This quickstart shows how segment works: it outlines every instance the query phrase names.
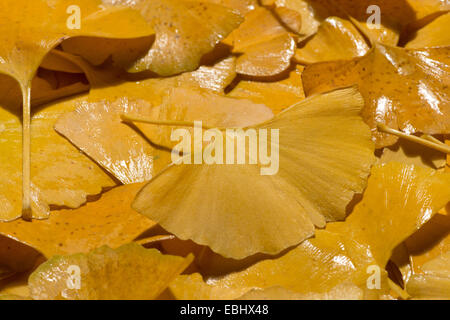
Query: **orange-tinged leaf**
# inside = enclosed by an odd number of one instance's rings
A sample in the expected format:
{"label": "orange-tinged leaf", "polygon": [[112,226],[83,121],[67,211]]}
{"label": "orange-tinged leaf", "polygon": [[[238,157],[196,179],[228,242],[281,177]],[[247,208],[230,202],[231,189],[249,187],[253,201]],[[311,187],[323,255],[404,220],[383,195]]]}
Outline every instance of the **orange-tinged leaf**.
{"label": "orange-tinged leaf", "polygon": [[156,40],[149,52],[130,67],[128,71],[135,72],[150,70],[164,76],[168,76],[187,71],[192,71],[197,68],[203,55],[209,52],[234,29],[242,22],[242,17],[231,9],[212,3],[207,3],[199,1],[167,0],[154,0],[150,1],[140,0],[135,1],[121,0],[103,0],[104,4],[111,6],[124,5],[136,8],[156,31]]}
{"label": "orange-tinged leaf", "polygon": [[[280,286],[300,294],[325,293],[342,284],[352,283],[364,291],[364,298],[380,298],[388,293],[387,276],[383,270],[394,248],[430,219],[437,210],[450,199],[450,174],[429,169],[393,163],[374,167],[363,198],[345,222],[329,224],[326,230],[317,231],[315,238],[308,240],[278,259],[263,261],[242,271],[218,278],[211,278],[204,282],[199,274],[178,277],[170,287],[171,291],[177,299],[234,299],[255,288],[263,289],[275,286]],[[378,266],[381,271],[381,290],[368,290],[367,285],[368,275],[366,271],[368,266]]]}
{"label": "orange-tinged leaf", "polygon": [[421,19],[425,17],[438,12],[442,12],[450,10],[450,0],[407,0],[407,3],[413,8],[416,13],[416,18]]}
{"label": "orange-tinged leaf", "polygon": [[444,134],[450,131],[450,92],[447,88],[450,84],[450,47],[433,48],[416,50],[409,50],[377,44],[366,56],[352,60],[320,63],[308,66],[303,73],[304,88],[307,95],[324,92],[334,88],[346,86],[357,83],[366,103],[363,113],[364,120],[371,127],[378,148],[393,144],[398,140],[395,136],[383,134],[377,131],[377,123],[383,123],[392,128],[401,130],[407,133],[420,132],[430,134]]}
{"label": "orange-tinged leaf", "polygon": [[296,50],[295,57],[296,61],[303,64],[308,64],[326,61],[341,60],[350,59],[365,55],[369,51],[369,47],[363,37],[351,22],[337,17],[329,17],[321,24],[316,34],[301,47]]}
{"label": "orange-tinged leaf", "polygon": [[250,11],[255,9],[258,5],[258,0],[201,0],[199,1],[210,3],[220,4],[220,5],[234,9],[238,11],[243,16]]}
{"label": "orange-tinged leaf", "polygon": [[[29,285],[32,298],[42,300],[117,300],[125,299],[132,300],[148,300],[157,298],[160,293],[165,290],[169,283],[187,267],[192,261],[192,255],[186,258],[164,255],[155,249],[146,249],[136,244],[127,244],[115,250],[105,246],[85,254],[78,254],[66,256],[56,256],[40,266],[29,278]],[[81,289],[72,289],[67,287],[70,275],[67,271],[70,266],[77,266],[80,271]]]}
{"label": "orange-tinged leaf", "polygon": [[415,36],[412,40],[407,43],[405,47],[411,49],[417,49],[427,47],[446,46],[450,46],[450,12],[439,17],[421,29],[416,32]]}
{"label": "orange-tinged leaf", "polygon": [[122,186],[105,193],[98,201],[90,203],[76,210],[66,210],[54,211],[48,220],[36,220],[30,223],[19,220],[6,223],[0,223],[0,234],[21,242],[34,248],[49,258],[55,255],[72,254],[81,252],[85,253],[98,247],[105,245],[115,248],[130,242],[155,225],[154,222],[132,210],[131,203],[137,192],[142,188],[142,184],[131,184],[133,185]]}
{"label": "orange-tinged leaf", "polygon": [[227,95],[231,97],[244,99],[248,99],[256,103],[264,104],[272,109],[272,111],[276,114],[294,104],[299,102],[305,98],[301,76],[303,70],[302,66],[297,65],[295,70],[290,71],[287,78],[277,81],[266,81],[262,82],[251,80],[240,80],[237,84]]}
{"label": "orange-tinged leaf", "polygon": [[233,45],[233,52],[241,54],[237,60],[236,70],[238,73],[253,76],[271,76],[279,74],[286,70],[290,65],[291,59],[294,55],[295,43],[294,39],[287,31],[277,20],[270,11],[259,6],[257,9],[249,12],[241,26],[232,33]]}
{"label": "orange-tinged leaf", "polygon": [[[261,175],[260,169],[265,166],[260,162],[255,165],[248,164],[230,165],[173,165],[153,179],[138,195],[132,206],[139,212],[149,217],[182,240],[190,239],[199,244],[208,246],[214,251],[228,258],[241,259],[257,253],[275,254],[312,236],[314,232],[314,224],[323,227],[327,221],[333,221],[345,218],[345,208],[355,193],[361,192],[374,159],[370,133],[359,114],[363,105],[362,98],[355,88],[347,88],[311,98],[292,106],[268,122],[249,128],[260,129],[280,129],[280,140],[271,144],[266,137],[260,135],[261,143],[267,142],[268,149],[279,148],[279,170],[272,175]],[[234,141],[229,136],[226,141]]]}
{"label": "orange-tinged leaf", "polygon": [[4,236],[0,235],[0,280],[8,277],[16,273],[24,272],[30,270],[35,264],[41,253],[26,245],[14,240]]}

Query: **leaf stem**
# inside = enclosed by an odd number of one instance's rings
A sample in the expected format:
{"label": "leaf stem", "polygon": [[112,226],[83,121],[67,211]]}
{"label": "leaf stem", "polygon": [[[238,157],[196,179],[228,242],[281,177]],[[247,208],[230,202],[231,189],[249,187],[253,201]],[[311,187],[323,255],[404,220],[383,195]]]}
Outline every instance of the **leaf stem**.
{"label": "leaf stem", "polygon": [[402,132],[389,127],[382,123],[378,123],[377,126],[379,131],[397,136],[405,139],[425,146],[439,151],[445,153],[450,154],[450,147],[444,144],[435,138],[430,136],[430,138],[425,138],[419,137]]}
{"label": "leaf stem", "polygon": [[[161,120],[154,120],[149,118],[138,116],[134,116],[122,114],[121,117],[122,121],[127,122],[136,122],[149,124],[163,126],[173,126],[190,127],[194,127],[196,124],[192,121],[183,121]],[[202,124],[202,128],[205,129],[210,129],[215,128],[205,125]]]}
{"label": "leaf stem", "polygon": [[29,83],[26,87],[22,87],[23,103],[23,111],[22,144],[22,211],[22,218],[27,221],[32,221],[31,196],[31,86]]}

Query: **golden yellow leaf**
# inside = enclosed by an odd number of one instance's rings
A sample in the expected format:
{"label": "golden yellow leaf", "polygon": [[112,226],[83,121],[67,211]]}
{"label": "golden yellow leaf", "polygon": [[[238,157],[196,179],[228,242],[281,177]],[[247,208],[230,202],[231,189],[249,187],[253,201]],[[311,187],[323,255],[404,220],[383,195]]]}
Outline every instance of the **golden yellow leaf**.
{"label": "golden yellow leaf", "polygon": [[[78,254],[67,256],[56,256],[39,267],[29,278],[29,285],[32,298],[42,300],[52,299],[61,300],[118,300],[125,299],[132,300],[136,299],[143,300],[155,299],[167,287],[169,283],[187,267],[192,262],[192,255],[186,258],[164,255],[155,249],[145,249],[136,244],[129,244],[113,250],[106,246],[95,250],[87,254]],[[79,267],[81,285],[80,289],[66,287],[70,276],[67,270],[72,266]]]}
{"label": "golden yellow leaf", "polygon": [[[314,224],[322,228],[329,221],[345,219],[345,208],[355,194],[363,190],[370,167],[374,159],[370,132],[359,115],[364,102],[355,88],[347,88],[311,98],[290,107],[270,121],[250,128],[257,129],[279,129],[280,141],[270,142],[267,136],[259,135],[260,143],[267,143],[269,149],[277,148],[280,152],[279,159],[279,170],[272,175],[261,175],[260,170],[268,166],[258,161],[256,165],[248,164],[222,165],[173,165],[153,179],[138,195],[132,206],[139,212],[149,217],[182,240],[190,239],[199,244],[208,246],[214,251],[228,258],[241,259],[257,253],[275,254],[290,246],[297,244],[314,234]],[[227,135],[225,140],[234,142],[234,138]],[[250,153],[246,147],[245,154]]]}
{"label": "golden yellow leaf", "polygon": [[[242,271],[218,278],[209,278],[204,282],[199,274],[178,277],[170,286],[171,291],[177,299],[234,299],[256,288],[264,289],[275,286],[280,286],[300,294],[325,293],[342,284],[354,284],[364,291],[364,298],[381,298],[389,292],[387,277],[384,268],[394,248],[430,219],[450,198],[450,174],[429,169],[394,163],[373,167],[371,176],[362,201],[356,205],[347,221],[328,224],[326,230],[317,231],[315,238],[306,241],[280,258],[260,262]],[[379,268],[380,283],[379,289],[367,287],[370,274],[368,267]]]}
{"label": "golden yellow leaf", "polygon": [[[0,3],[0,69],[0,73],[10,76],[18,81],[23,98],[22,153],[23,157],[22,174],[22,201],[23,217],[28,220],[33,217],[32,205],[31,160],[30,134],[31,124],[30,96],[31,82],[45,56],[64,39],[75,36],[86,35],[100,37],[133,38],[150,35],[153,31],[142,18],[139,13],[128,8],[114,8],[106,9],[101,6],[100,0],[37,0],[32,2],[25,0],[5,0]],[[77,23],[70,22],[71,16],[66,12],[72,12],[75,7],[82,13]]]}
{"label": "golden yellow leaf", "polygon": [[448,298],[450,293],[450,280],[448,276],[448,271],[442,263],[445,262],[448,264],[448,257],[450,250],[450,217],[443,214],[437,214],[420,229],[405,241],[405,246],[409,254],[411,268],[409,274],[405,275],[406,289],[413,299]]}
{"label": "golden yellow leaf", "polygon": [[349,59],[363,56],[370,50],[364,38],[350,21],[335,17],[329,17],[320,25],[316,34],[301,47],[296,50],[295,57],[296,61],[303,64],[308,64],[326,61],[341,60]]}
{"label": "golden yellow leaf", "polygon": [[[356,1],[352,0],[275,0],[274,2],[277,6],[286,7],[297,11],[302,15],[303,26],[301,32],[306,38],[317,32],[319,26],[327,17],[336,16],[345,19],[353,18],[357,23],[359,28],[371,39],[388,45],[397,45],[400,34],[408,24],[416,20],[416,13],[414,8],[405,0],[398,0],[394,1],[386,0],[360,0]],[[378,11],[374,11],[375,4],[379,9],[380,17],[380,24],[374,25],[375,21],[370,18]]]}
{"label": "golden yellow leaf", "polygon": [[395,136],[383,134],[377,131],[377,124],[382,123],[392,128],[401,130],[407,133],[446,134],[450,129],[450,92],[447,88],[450,84],[450,47],[433,48],[416,50],[409,50],[377,44],[368,54],[363,57],[346,61],[326,62],[307,66],[302,75],[306,96],[357,83],[366,103],[363,113],[364,120],[371,128],[378,148],[393,144],[398,140]]}
{"label": "golden yellow leaf", "polygon": [[313,292],[305,294],[300,294],[282,287],[277,286],[264,289],[254,289],[243,295],[237,300],[362,300],[364,292],[356,285],[350,283],[348,284],[341,284],[331,289],[330,291],[322,293],[315,293]]}
{"label": "golden yellow leaf", "polygon": [[434,169],[441,169],[445,166],[446,160],[446,156],[442,152],[429,148],[419,145],[419,144],[403,140],[399,140],[395,145],[388,148],[384,148],[380,159],[380,163],[397,162],[419,166],[428,167]]}
{"label": "golden yellow leaf", "polygon": [[409,5],[413,8],[416,13],[416,19],[421,19],[425,17],[436,13],[450,10],[450,2],[447,0],[406,0]]}
{"label": "golden yellow leaf", "polygon": [[219,4],[223,6],[231,8],[239,11],[239,13],[243,16],[250,11],[255,9],[258,5],[258,0],[199,0],[202,2],[212,3]]}
{"label": "golden yellow leaf", "polygon": [[169,0],[154,0],[150,1],[140,0],[133,1],[121,0],[102,0],[107,7],[125,5],[139,10],[147,21],[156,31],[156,39],[150,51],[131,66],[128,71],[135,72],[150,70],[164,76],[168,76],[187,71],[193,71],[198,67],[201,57],[209,52],[225,37],[242,22],[242,17],[231,9],[216,4],[197,1]]}
{"label": "golden yellow leaf", "polygon": [[[73,101],[68,101],[46,106],[33,114],[32,127],[32,144],[31,153],[32,165],[31,169],[33,218],[48,218],[50,205],[76,208],[85,203],[87,196],[99,194],[103,188],[117,185],[101,168],[54,131],[53,127],[58,117],[65,113],[73,110]],[[22,182],[21,124],[19,115],[14,111],[0,108],[0,164],[1,168],[0,173],[2,184],[0,184],[0,221],[9,221],[18,218],[22,215],[22,190],[18,187]],[[81,102],[84,98],[78,98]]]}
{"label": "golden yellow leaf", "polygon": [[279,74],[286,70],[290,65],[295,49],[295,42],[293,38],[281,24],[277,20],[270,11],[262,7],[258,7],[246,15],[245,20],[238,29],[232,33],[233,45],[233,52],[240,54],[237,60],[236,71],[241,74],[253,76],[265,77]]}
{"label": "golden yellow leaf", "polygon": [[5,223],[0,223],[0,234],[21,242],[36,249],[49,259],[54,255],[84,253],[104,245],[115,248],[130,242],[155,225],[155,223],[132,210],[131,203],[137,192],[142,188],[143,184],[134,184],[116,188],[104,194],[98,201],[90,203],[76,210],[66,210],[54,211],[48,220],[36,220],[32,222],[25,222],[21,220]]}
{"label": "golden yellow leaf", "polygon": [[290,106],[301,101],[305,98],[301,76],[303,70],[302,66],[297,65],[295,70],[290,71],[287,77],[278,81],[268,81],[240,80],[237,84],[227,95],[231,97],[244,99],[248,99],[256,103],[264,104],[272,109],[272,111],[276,114]]}
{"label": "golden yellow leaf", "polygon": [[407,43],[405,47],[411,49],[417,49],[427,47],[446,46],[450,46],[450,12],[439,17],[421,29],[416,32],[415,36],[412,40]]}

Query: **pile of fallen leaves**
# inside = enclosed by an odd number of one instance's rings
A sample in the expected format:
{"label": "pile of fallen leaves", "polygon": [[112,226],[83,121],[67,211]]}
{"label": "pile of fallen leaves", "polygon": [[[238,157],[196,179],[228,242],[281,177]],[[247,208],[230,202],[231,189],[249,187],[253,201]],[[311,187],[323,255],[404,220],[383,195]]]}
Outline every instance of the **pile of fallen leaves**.
{"label": "pile of fallen leaves", "polygon": [[[0,299],[450,299],[450,280],[450,1],[436,0],[0,0]],[[279,169],[275,175],[259,174],[265,163],[246,150],[247,157],[256,161],[233,165],[172,163],[173,152],[179,153],[171,136],[181,127],[191,131],[194,120],[212,128],[249,128],[259,131],[279,129],[279,143],[259,134],[259,138],[279,152]],[[380,24],[374,24],[371,15],[375,4],[380,11]]]}

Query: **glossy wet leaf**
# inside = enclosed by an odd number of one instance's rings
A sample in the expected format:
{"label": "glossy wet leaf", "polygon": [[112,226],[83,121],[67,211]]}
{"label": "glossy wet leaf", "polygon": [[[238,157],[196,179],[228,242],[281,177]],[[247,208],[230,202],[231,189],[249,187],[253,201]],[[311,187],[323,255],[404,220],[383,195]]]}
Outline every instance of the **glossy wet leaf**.
{"label": "glossy wet leaf", "polygon": [[4,236],[0,234],[0,280],[7,278],[15,274],[27,271],[31,269],[35,264],[40,255],[39,252],[28,246],[19,242]]}
{"label": "glossy wet leaf", "polygon": [[415,50],[409,50],[377,44],[366,56],[352,60],[320,63],[308,66],[303,73],[304,90],[309,95],[327,91],[331,89],[346,86],[357,83],[365,101],[366,105],[362,113],[365,121],[371,128],[378,147],[390,145],[397,141],[396,137],[379,133],[376,128],[377,123],[383,123],[390,127],[409,133],[420,132],[430,134],[442,134],[450,131],[450,99],[448,87],[450,83],[450,48],[446,47]]}
{"label": "glossy wet leaf", "polygon": [[[416,13],[414,8],[405,0],[389,1],[391,0],[361,0],[357,1],[351,0],[279,0],[271,1],[267,1],[274,3],[278,6],[285,7],[298,11],[301,14],[304,27],[301,33],[307,37],[316,33],[319,26],[327,17],[336,16],[346,19],[354,18],[358,23],[358,26],[372,39],[388,45],[396,45],[399,39],[400,34],[408,24],[416,20]],[[368,20],[374,13],[374,11],[368,12],[368,8],[375,5],[380,8],[380,24],[375,26],[373,20]]]}
{"label": "glossy wet leaf", "polygon": [[294,55],[295,43],[294,39],[287,31],[277,20],[269,10],[260,7],[247,14],[245,20],[238,29],[234,31],[232,35],[233,45],[233,52],[239,54],[236,67],[236,71],[241,74],[260,77],[278,75],[290,66],[291,59]]}
{"label": "glossy wet leaf", "polygon": [[131,209],[131,202],[143,184],[135,184],[119,187],[107,192],[98,200],[75,210],[61,210],[53,212],[48,220],[36,220],[30,223],[21,220],[5,223],[0,223],[0,234],[21,242],[37,250],[49,258],[54,255],[71,254],[82,252],[86,252],[105,245],[115,248],[130,242],[155,225],[153,221],[137,213]]}
{"label": "glossy wet leaf", "polygon": [[197,68],[203,55],[209,52],[234,29],[242,22],[242,17],[231,9],[220,5],[198,1],[166,0],[155,0],[149,1],[139,0],[131,2],[124,0],[103,0],[104,4],[112,6],[125,5],[139,10],[147,21],[154,29],[156,33],[156,39],[149,52],[130,67],[130,71],[135,72],[150,70],[164,76],[168,76],[187,71],[192,71]]}
{"label": "glossy wet leaf", "polygon": [[[32,148],[31,152],[32,166],[31,170],[32,182],[32,194],[34,218],[48,218],[50,205],[77,208],[86,202],[87,196],[99,194],[103,188],[117,185],[104,171],[67,141],[54,131],[53,127],[58,117],[65,113],[73,110],[71,102],[60,102],[46,107],[34,113],[32,121]],[[3,182],[0,186],[0,220],[5,221],[14,220],[22,215],[22,195],[20,187],[22,179],[21,125],[20,116],[13,111],[0,109],[0,163],[1,167],[0,176]]]}
{"label": "glossy wet leaf", "polygon": [[276,114],[294,104],[299,102],[305,98],[301,76],[303,69],[301,66],[296,66],[295,70],[289,72],[289,75],[281,80],[277,81],[270,81],[240,80],[237,84],[227,95],[231,97],[244,99],[248,99],[256,103],[261,103],[267,105]]}
{"label": "glossy wet leaf", "polygon": [[350,21],[335,17],[329,17],[319,27],[317,32],[312,39],[308,40],[303,46],[296,50],[295,57],[296,61],[303,64],[309,64],[318,62],[349,59],[363,56],[370,50],[364,38]]}
{"label": "glossy wet leaf", "polygon": [[[114,250],[106,246],[84,254],[78,254],[66,256],[56,256],[40,266],[30,277],[29,284],[32,299],[45,300],[49,299],[64,300],[119,300],[123,299],[132,300],[136,299],[143,300],[155,299],[167,287],[169,283],[187,267],[192,262],[192,255],[186,258],[164,255],[155,249],[146,249],[136,244],[129,244]],[[79,266],[81,281],[81,286],[80,290],[68,288],[67,284],[70,279],[70,274],[66,271],[72,266]]]}
{"label": "glossy wet leaf", "polygon": [[[268,135],[258,137],[268,144],[268,150],[274,147],[280,149],[279,170],[272,175],[261,175],[260,169],[268,166],[259,162],[255,165],[248,164],[240,165],[173,165],[155,178],[140,192],[132,206],[139,212],[151,218],[180,239],[190,239],[199,244],[206,245],[223,256],[239,259],[258,253],[275,254],[314,235],[314,224],[323,228],[326,222],[344,219],[346,206],[354,194],[362,191],[373,160],[373,147],[368,129],[359,116],[363,103],[360,94],[353,87],[314,97],[292,106],[268,122],[252,127],[256,129],[280,129],[280,142],[269,142]],[[232,137],[226,136],[224,140],[233,141]]]}
{"label": "glossy wet leaf", "polygon": [[[450,175],[429,169],[393,163],[373,167],[362,201],[358,203],[346,221],[328,224],[326,230],[317,231],[315,238],[306,241],[280,258],[260,262],[240,272],[233,273],[223,277],[206,279],[206,284],[199,274],[178,277],[169,288],[177,299],[234,299],[256,288],[264,289],[275,286],[281,286],[296,293],[305,294],[329,292],[341,284],[352,283],[364,291],[364,298],[380,298],[388,293],[387,278],[384,268],[394,248],[417,230],[432,217],[434,213],[450,200]],[[367,290],[367,281],[370,274],[366,272],[368,266],[379,266],[381,289]]]}

